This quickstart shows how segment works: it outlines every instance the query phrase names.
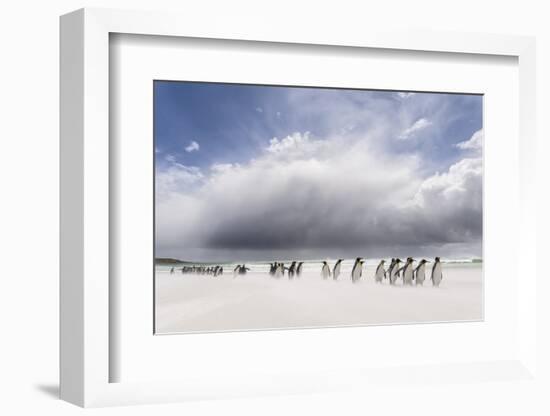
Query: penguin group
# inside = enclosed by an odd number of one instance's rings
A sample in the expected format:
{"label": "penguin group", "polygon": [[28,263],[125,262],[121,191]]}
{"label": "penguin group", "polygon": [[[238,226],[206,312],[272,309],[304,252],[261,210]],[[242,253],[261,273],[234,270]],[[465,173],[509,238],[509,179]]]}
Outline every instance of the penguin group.
{"label": "penguin group", "polygon": [[[423,285],[426,279],[426,272],[427,264],[432,262],[425,259],[418,261],[409,256],[404,262],[398,258],[392,258],[386,270],[386,260],[381,260],[375,269],[374,278],[375,282],[380,284],[387,279],[390,285],[395,285],[401,279],[402,286]],[[269,276],[279,279],[287,275],[289,279],[299,278],[302,274],[304,262],[292,261],[288,267],[282,262],[275,262],[269,263]],[[191,274],[218,276],[223,275],[224,271],[223,266],[218,265],[212,266],[194,265],[192,266],[184,266],[180,269],[182,274]],[[322,279],[329,279],[338,280],[341,275],[341,271],[343,259],[338,259],[331,268],[327,261],[321,261],[321,274]],[[439,257],[436,257],[432,265],[430,279],[433,286],[438,287],[441,283],[443,278],[442,265]],[[355,283],[362,279],[365,260],[361,257],[357,257],[354,261],[350,274],[351,283]],[[244,264],[237,264],[233,270],[233,277],[245,275],[251,270]],[[174,275],[176,268],[170,267],[169,273]],[[413,266],[417,262],[416,268]]]}
{"label": "penguin group", "polygon": [[[218,265],[214,266],[200,266],[194,265],[192,266],[184,266],[180,269],[182,274],[192,274],[205,275],[218,276],[222,275],[224,271],[222,266]],[[170,270],[170,274],[175,274],[175,269],[173,266]]]}
{"label": "penguin group", "polygon": [[[376,283],[381,283],[385,280],[388,279],[390,285],[395,285],[400,278],[403,286],[423,285],[426,278],[426,264],[431,262],[425,259],[418,261],[417,267],[414,267],[415,258],[408,257],[405,262],[398,258],[392,258],[390,262],[389,267],[385,269],[386,260],[381,260],[375,270],[374,279]],[[442,265],[439,257],[435,257],[431,272],[431,280],[433,286],[438,287],[443,279],[442,269]],[[363,266],[365,262],[364,258],[359,257],[355,259],[351,272],[351,280],[354,284],[361,279],[363,274]],[[327,262],[323,260],[321,270],[321,275],[324,280],[331,276],[331,270]],[[332,270],[332,276],[334,280],[337,280],[340,274],[342,259],[338,259]]]}
{"label": "penguin group", "polygon": [[293,279],[296,277],[300,277],[302,273],[303,266],[303,262],[292,261],[290,266],[286,267],[284,263],[278,262],[269,263],[270,266],[269,273],[272,277],[276,278],[280,278],[284,277],[286,272],[289,279]]}
{"label": "penguin group", "polygon": [[239,264],[234,268],[233,273],[233,277],[235,277],[239,275],[246,275],[247,273],[250,269],[244,264],[241,265]]}
{"label": "penguin group", "polygon": [[[398,258],[392,258],[389,266],[387,270],[384,270],[385,260],[381,260],[376,269],[374,280],[378,283],[382,283],[383,279],[388,279],[390,285],[395,285],[398,278],[401,278],[404,285],[412,286],[414,281],[416,285],[423,285],[426,277],[426,264],[431,262],[425,259],[420,260],[415,268],[413,264],[416,260],[409,256],[406,260],[403,266],[399,267],[402,262],[402,260]],[[439,257],[435,257],[431,272],[431,277],[432,285],[436,287],[440,285],[443,277],[442,270],[442,265]]]}

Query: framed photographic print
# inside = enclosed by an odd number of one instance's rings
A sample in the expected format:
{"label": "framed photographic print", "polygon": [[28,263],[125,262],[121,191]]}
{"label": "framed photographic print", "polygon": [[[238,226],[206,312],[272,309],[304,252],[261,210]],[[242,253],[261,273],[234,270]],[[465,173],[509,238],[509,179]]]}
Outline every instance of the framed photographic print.
{"label": "framed photographic print", "polygon": [[[251,24],[237,33],[224,22],[207,29],[187,16],[88,9],[61,17],[61,397],[82,407],[262,395],[381,388],[391,377],[404,387],[430,381],[526,380],[534,372],[535,265],[527,259],[535,249],[532,178],[534,154],[529,145],[534,139],[534,41],[530,38],[468,34],[389,33],[376,31],[328,36],[321,28],[307,33]],[[520,263],[522,280],[534,283],[518,285]]]}
{"label": "framed photographic print", "polygon": [[201,331],[216,331],[482,320],[482,273],[483,95],[476,94],[391,91],[154,80],[155,192],[155,334]]}

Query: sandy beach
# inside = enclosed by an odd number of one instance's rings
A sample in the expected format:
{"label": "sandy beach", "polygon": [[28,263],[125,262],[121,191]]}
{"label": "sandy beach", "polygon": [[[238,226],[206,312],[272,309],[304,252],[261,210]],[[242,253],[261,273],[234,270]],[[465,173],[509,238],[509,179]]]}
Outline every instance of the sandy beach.
{"label": "sandy beach", "polygon": [[429,277],[429,269],[423,286],[401,286],[400,279],[398,286],[390,286],[386,279],[381,285],[374,281],[375,263],[364,266],[362,279],[354,284],[350,279],[351,261],[346,261],[338,280],[320,278],[320,263],[308,264],[300,278],[273,278],[267,272],[268,266],[264,264],[250,265],[251,271],[244,275],[234,276],[229,264],[222,276],[183,274],[177,270],[171,275],[168,267],[158,267],[156,271],[156,313],[156,334],[198,332],[339,326],[420,323],[450,321],[470,321],[483,319],[483,298],[482,265],[478,263],[443,264],[444,278],[439,288],[433,288]]}

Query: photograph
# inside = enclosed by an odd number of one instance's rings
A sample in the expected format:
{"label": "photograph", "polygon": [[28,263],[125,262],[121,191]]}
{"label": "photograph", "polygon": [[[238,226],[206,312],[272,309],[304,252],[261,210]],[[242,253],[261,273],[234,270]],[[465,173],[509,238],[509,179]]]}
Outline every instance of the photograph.
{"label": "photograph", "polygon": [[476,321],[483,321],[483,94],[436,91],[425,92],[295,85],[267,85],[165,80],[153,80],[154,191],[154,334],[292,329]]}

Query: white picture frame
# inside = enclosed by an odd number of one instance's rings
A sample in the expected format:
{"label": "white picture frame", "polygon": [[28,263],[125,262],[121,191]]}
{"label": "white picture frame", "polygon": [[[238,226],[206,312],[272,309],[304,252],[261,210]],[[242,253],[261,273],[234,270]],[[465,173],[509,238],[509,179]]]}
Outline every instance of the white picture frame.
{"label": "white picture frame", "polygon": [[322,381],[313,373],[299,377],[289,374],[235,383],[232,374],[220,374],[214,379],[205,377],[174,381],[111,382],[110,365],[117,358],[109,346],[115,328],[110,326],[110,312],[114,307],[110,292],[114,291],[109,279],[111,263],[109,257],[110,217],[110,195],[109,120],[109,37],[112,33],[270,42],[285,44],[330,45],[337,47],[373,48],[461,54],[503,55],[517,58],[519,67],[519,192],[518,242],[518,264],[522,264],[522,284],[517,293],[517,354],[496,362],[484,361],[456,366],[452,363],[442,363],[435,371],[443,377],[477,380],[475,374],[488,370],[517,381],[536,375],[536,267],[532,257],[536,250],[536,203],[533,179],[535,168],[535,65],[535,43],[534,38],[502,35],[414,32],[382,32],[368,29],[328,35],[321,27],[303,32],[298,28],[281,30],[277,24],[269,25],[250,22],[236,27],[222,19],[211,25],[193,20],[192,16],[102,9],[83,9],[61,17],[61,321],[60,358],[61,398],[82,407],[178,401],[198,398],[238,397],[260,394],[319,392],[347,388],[342,378],[361,384],[384,379],[389,369],[381,369],[364,374],[344,368],[334,370],[338,375]]}

